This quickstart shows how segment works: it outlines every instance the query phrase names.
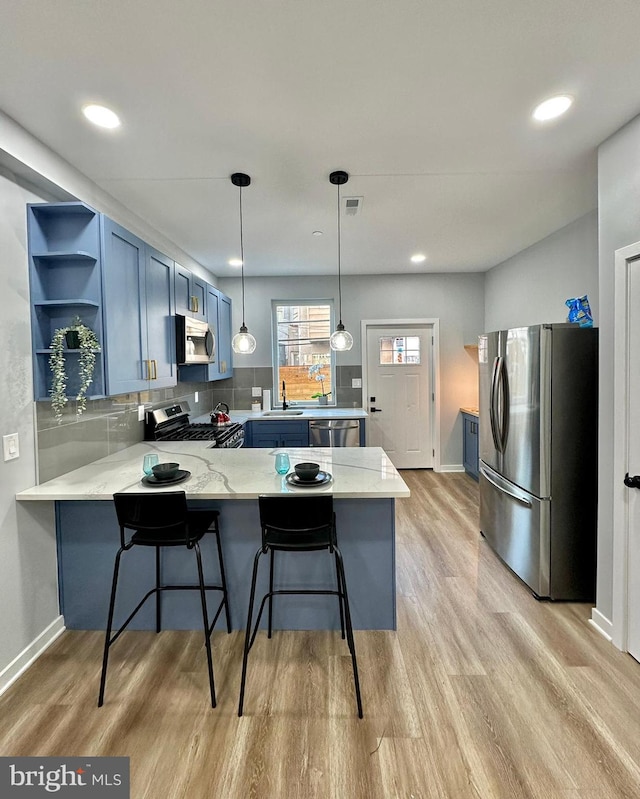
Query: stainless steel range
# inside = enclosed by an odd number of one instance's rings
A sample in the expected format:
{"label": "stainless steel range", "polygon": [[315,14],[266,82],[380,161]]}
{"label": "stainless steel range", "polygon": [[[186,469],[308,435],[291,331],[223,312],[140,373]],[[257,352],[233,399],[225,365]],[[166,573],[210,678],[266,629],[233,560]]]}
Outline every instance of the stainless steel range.
{"label": "stainless steel range", "polygon": [[211,441],[210,447],[227,448],[238,448],[244,445],[244,432],[243,427],[240,423],[231,422],[224,425],[217,425],[209,423],[189,423],[190,406],[186,400],[146,412],[145,417],[145,440],[162,440],[166,441],[193,440]]}

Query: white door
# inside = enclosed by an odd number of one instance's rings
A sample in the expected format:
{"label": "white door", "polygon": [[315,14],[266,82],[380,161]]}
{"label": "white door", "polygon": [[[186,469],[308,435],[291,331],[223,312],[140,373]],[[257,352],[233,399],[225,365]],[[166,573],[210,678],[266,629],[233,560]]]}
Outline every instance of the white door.
{"label": "white door", "polygon": [[[631,476],[640,476],[640,258],[627,263],[628,308],[626,357],[627,383],[626,411],[616,407],[616,412],[626,412],[627,442],[627,462],[626,469]],[[628,552],[628,652],[640,661],[640,488],[623,488],[627,502],[629,547]]]}
{"label": "white door", "polygon": [[367,442],[369,446],[381,446],[397,468],[432,468],[434,461],[432,433],[432,332],[430,328],[376,326],[367,328],[367,393],[365,407],[369,412]]}

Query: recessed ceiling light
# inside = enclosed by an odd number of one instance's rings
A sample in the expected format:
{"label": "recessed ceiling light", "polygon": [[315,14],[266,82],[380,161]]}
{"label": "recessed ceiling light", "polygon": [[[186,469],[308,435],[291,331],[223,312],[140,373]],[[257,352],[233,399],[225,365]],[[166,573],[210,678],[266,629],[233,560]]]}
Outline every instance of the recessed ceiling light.
{"label": "recessed ceiling light", "polygon": [[421,263],[425,261],[426,259],[426,255],[422,254],[415,254],[409,259],[414,263]]}
{"label": "recessed ceiling light", "polygon": [[233,258],[235,259],[230,259],[228,262],[229,265],[233,267],[241,267],[243,263],[241,259]]}
{"label": "recessed ceiling light", "polygon": [[569,109],[573,102],[573,98],[568,95],[559,95],[550,98],[538,105],[533,112],[534,119],[541,121],[547,121],[559,117]]}
{"label": "recessed ceiling light", "polygon": [[98,126],[110,129],[116,128],[121,125],[120,119],[116,113],[110,109],[104,106],[96,104],[90,104],[84,106],[82,110],[83,114],[89,121]]}
{"label": "recessed ceiling light", "polygon": [[318,237],[323,235],[323,231],[318,230],[314,230],[312,233],[312,235]]}

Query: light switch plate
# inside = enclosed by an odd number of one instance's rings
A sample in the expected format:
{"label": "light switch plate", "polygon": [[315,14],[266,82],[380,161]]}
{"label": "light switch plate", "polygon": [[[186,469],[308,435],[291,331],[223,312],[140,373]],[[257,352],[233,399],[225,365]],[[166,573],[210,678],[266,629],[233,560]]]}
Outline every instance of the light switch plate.
{"label": "light switch plate", "polygon": [[260,387],[254,387],[256,386],[252,387],[252,395],[250,396],[260,398],[262,397],[262,388]]}
{"label": "light switch plate", "polygon": [[3,445],[4,461],[8,461],[19,457],[19,438],[18,433],[3,435]]}
{"label": "light switch plate", "polygon": [[145,415],[145,406],[143,405],[138,405],[138,420],[139,422],[144,421]]}
{"label": "light switch plate", "polygon": [[362,388],[362,378],[352,378],[352,388]]}

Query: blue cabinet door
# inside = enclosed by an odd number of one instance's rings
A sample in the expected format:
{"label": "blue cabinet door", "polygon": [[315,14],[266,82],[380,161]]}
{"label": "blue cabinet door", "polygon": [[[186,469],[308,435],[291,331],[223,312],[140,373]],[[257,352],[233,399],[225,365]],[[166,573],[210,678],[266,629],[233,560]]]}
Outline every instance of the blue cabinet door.
{"label": "blue cabinet door", "polygon": [[106,392],[110,396],[147,389],[151,369],[147,355],[147,336],[145,306],[145,277],[144,242],[108,218],[102,215],[103,277]]}
{"label": "blue cabinet door", "polygon": [[179,265],[175,265],[175,293],[176,313],[205,321],[207,312],[206,301],[208,284],[203,280],[193,275],[191,271]]}
{"label": "blue cabinet door", "polygon": [[176,264],[175,269],[175,309],[176,313],[185,316],[192,316],[191,305],[191,272]]}
{"label": "blue cabinet door", "polygon": [[175,386],[177,382],[176,349],[175,332],[174,261],[147,245],[145,251],[145,273],[146,319],[148,350],[147,356],[151,363],[150,388],[163,388]]}
{"label": "blue cabinet door", "polygon": [[475,479],[479,480],[479,426],[477,417],[467,414],[463,414],[464,433],[463,446],[463,464],[466,472]]}
{"label": "blue cabinet door", "polygon": [[232,322],[231,299],[218,291],[218,312],[219,316],[218,327],[218,373],[220,378],[230,378],[233,374],[233,363],[231,343],[232,337]]}

